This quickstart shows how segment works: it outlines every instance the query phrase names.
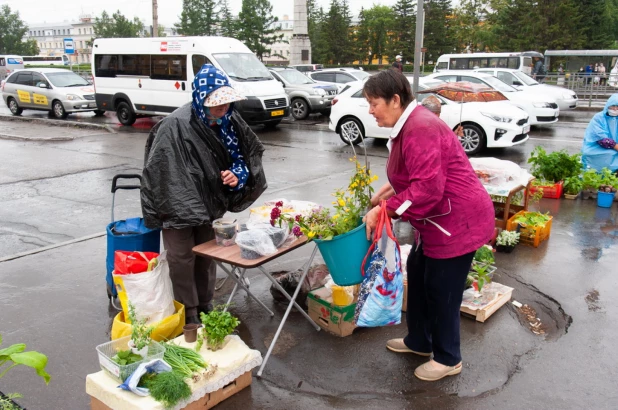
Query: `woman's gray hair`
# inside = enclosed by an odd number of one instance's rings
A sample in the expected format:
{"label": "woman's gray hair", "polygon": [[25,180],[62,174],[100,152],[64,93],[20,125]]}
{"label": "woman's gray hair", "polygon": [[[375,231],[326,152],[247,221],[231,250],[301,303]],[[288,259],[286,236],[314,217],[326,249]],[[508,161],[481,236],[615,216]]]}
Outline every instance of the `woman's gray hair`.
{"label": "woman's gray hair", "polygon": [[441,104],[440,100],[436,97],[432,95],[430,95],[422,101],[421,105],[422,105],[429,110],[435,114],[439,116],[441,112]]}

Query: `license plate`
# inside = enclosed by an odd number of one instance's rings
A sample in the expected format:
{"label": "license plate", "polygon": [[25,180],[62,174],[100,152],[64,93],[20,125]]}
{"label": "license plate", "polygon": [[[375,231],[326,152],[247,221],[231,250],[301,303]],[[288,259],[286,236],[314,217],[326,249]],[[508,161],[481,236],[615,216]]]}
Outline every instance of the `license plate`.
{"label": "license plate", "polygon": [[530,125],[527,125],[523,127],[523,133],[525,134],[529,133],[530,129]]}
{"label": "license plate", "polygon": [[280,116],[284,115],[284,110],[275,110],[277,111],[272,111],[271,114],[272,117],[276,116]]}

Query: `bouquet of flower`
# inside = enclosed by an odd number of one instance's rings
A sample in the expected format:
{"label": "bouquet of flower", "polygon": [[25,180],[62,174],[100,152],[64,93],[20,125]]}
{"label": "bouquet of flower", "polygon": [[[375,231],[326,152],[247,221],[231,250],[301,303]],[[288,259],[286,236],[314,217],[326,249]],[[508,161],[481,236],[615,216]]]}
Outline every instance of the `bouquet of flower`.
{"label": "bouquet of flower", "polygon": [[334,192],[333,211],[327,208],[314,209],[309,215],[289,215],[281,212],[283,202],[277,202],[271,212],[271,226],[277,224],[281,227],[282,223],[287,223],[293,234],[297,237],[304,235],[310,240],[315,239],[329,240],[338,235],[346,233],[361,225],[362,218],[368,208],[373,191],[374,191],[370,184],[378,179],[377,175],[372,175],[371,171],[359,163],[357,159],[354,157],[349,160],[355,163],[355,171],[346,190],[339,189]]}

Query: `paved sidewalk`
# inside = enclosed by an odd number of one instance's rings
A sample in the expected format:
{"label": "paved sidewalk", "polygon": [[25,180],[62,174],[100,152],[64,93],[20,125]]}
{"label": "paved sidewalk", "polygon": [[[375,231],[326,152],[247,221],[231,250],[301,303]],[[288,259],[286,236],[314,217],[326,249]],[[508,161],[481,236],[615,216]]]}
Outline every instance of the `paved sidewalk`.
{"label": "paved sidewalk", "polygon": [[0,139],[32,141],[70,141],[82,137],[104,133],[114,133],[109,127],[95,124],[86,124],[68,121],[56,120],[51,119],[47,120],[39,119],[16,117],[0,116]]}

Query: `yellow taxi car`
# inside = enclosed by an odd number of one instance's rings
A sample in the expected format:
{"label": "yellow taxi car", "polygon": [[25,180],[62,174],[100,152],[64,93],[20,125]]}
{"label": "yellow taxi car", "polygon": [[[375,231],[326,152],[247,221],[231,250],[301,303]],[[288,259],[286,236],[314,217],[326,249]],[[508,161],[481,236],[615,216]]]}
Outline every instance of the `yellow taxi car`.
{"label": "yellow taxi car", "polygon": [[50,68],[31,68],[13,72],[2,85],[2,96],[6,104],[13,115],[20,115],[24,109],[49,111],[55,118],[64,119],[71,113],[92,111],[97,115],[102,115],[103,111],[98,111],[95,99],[94,86],[78,75],[66,69]]}

